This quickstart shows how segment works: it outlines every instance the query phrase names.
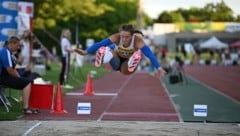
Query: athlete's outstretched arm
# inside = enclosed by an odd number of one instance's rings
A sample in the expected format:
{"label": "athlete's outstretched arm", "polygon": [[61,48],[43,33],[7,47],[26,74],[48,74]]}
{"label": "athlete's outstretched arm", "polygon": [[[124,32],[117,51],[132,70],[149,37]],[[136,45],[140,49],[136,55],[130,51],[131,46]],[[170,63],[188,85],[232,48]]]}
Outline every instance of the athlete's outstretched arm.
{"label": "athlete's outstretched arm", "polygon": [[75,49],[75,53],[76,52],[81,55],[85,55],[89,53],[93,53],[97,51],[100,47],[105,46],[107,46],[113,43],[112,42],[109,38],[107,38],[103,40],[97,43],[96,43],[89,47],[85,50],[79,49]]}
{"label": "athlete's outstretched arm", "polygon": [[82,49],[77,48],[73,50],[75,51],[75,52],[81,55],[86,55],[88,53],[86,51]]}
{"label": "athlete's outstretched arm", "polygon": [[143,53],[145,56],[149,58],[151,62],[157,70],[157,76],[160,78],[164,76],[166,72],[161,68],[160,63],[159,63],[154,55],[148,46],[145,45],[141,48],[140,49]]}

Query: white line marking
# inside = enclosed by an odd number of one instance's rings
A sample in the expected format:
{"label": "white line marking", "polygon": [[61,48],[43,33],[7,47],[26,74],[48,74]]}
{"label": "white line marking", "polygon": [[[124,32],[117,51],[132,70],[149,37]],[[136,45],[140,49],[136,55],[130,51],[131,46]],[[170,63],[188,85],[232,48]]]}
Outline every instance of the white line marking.
{"label": "white line marking", "polygon": [[[103,112],[100,116],[97,121],[101,121],[106,112],[112,105],[114,101],[117,97],[117,96],[118,95],[114,96]],[[131,74],[127,80],[125,80],[125,81],[118,90],[117,93],[118,94],[122,91],[125,86],[126,88],[126,86],[129,82],[130,78],[131,80],[134,74],[132,76]]]}
{"label": "white line marking", "polygon": [[41,122],[38,122],[38,123],[28,129],[23,135],[23,136],[27,136],[32,130],[41,124]]}
{"label": "white line marking", "polygon": [[167,88],[166,87],[166,86],[162,80],[160,80],[160,81],[163,86],[164,90],[167,94],[169,98],[171,103],[173,106],[178,116],[179,120],[179,122],[184,122],[182,117],[180,113],[177,109],[177,107],[172,98],[171,96],[170,98],[170,94]]}
{"label": "white line marking", "polygon": [[170,94],[171,99],[172,98],[180,96],[181,95],[175,94]]}
{"label": "white line marking", "polygon": [[105,112],[105,115],[118,116],[149,116],[153,117],[154,115],[154,117],[165,116],[178,116],[178,114],[176,113],[158,113],[144,112]]}
{"label": "white line marking", "polygon": [[[115,96],[119,94],[115,93],[94,93],[94,95],[99,96]],[[83,93],[67,93],[66,95],[77,96],[81,96],[85,94]]]}
{"label": "white line marking", "polygon": [[85,95],[82,93],[66,93],[66,95],[77,95],[75,96],[80,95]]}

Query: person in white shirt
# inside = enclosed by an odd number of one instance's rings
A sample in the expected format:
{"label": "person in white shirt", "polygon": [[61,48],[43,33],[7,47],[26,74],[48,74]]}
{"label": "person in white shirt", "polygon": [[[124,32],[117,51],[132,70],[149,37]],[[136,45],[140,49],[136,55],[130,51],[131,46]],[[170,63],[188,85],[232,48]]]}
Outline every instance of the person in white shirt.
{"label": "person in white shirt", "polygon": [[71,40],[71,33],[69,29],[64,29],[62,30],[61,39],[61,48],[62,56],[61,61],[62,65],[60,74],[59,79],[60,84],[63,85],[66,81],[68,77],[69,70],[70,64],[70,53],[74,51],[71,47],[70,38]]}
{"label": "person in white shirt", "polygon": [[41,76],[38,73],[34,72],[31,71],[32,67],[32,55],[34,35],[33,34],[30,30],[25,30],[22,35],[20,39],[21,45],[21,49],[16,52],[15,55],[16,58],[18,63],[17,62],[16,68],[18,72],[21,77],[26,77],[30,79],[30,80],[34,80],[36,78]]}
{"label": "person in white shirt", "polygon": [[26,73],[31,70],[31,63],[32,47],[32,37],[33,37],[30,30],[25,30],[21,38],[21,43],[22,45],[21,50],[19,55],[18,60],[20,63],[20,65],[18,67],[20,74],[20,75],[24,75]]}

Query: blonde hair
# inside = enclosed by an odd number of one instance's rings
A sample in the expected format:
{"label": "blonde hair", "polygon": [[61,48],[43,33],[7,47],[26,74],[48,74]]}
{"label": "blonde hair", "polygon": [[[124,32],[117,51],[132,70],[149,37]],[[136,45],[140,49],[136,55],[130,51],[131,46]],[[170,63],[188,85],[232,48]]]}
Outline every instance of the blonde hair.
{"label": "blonde hair", "polygon": [[70,40],[71,36],[71,33],[69,29],[63,29],[61,35],[61,39],[64,38],[66,38]]}

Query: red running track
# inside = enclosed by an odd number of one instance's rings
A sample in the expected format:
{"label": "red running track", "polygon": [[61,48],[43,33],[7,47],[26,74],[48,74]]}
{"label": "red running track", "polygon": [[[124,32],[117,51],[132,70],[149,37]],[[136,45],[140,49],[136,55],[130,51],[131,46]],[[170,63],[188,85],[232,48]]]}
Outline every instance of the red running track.
{"label": "red running track", "polygon": [[[160,81],[156,78],[151,76],[146,72],[135,72],[134,74],[127,76],[123,75],[118,72],[112,72],[99,79],[92,82],[93,89],[96,94],[92,96],[81,95],[85,90],[85,86],[82,87],[72,92],[65,96],[63,100],[65,110],[69,113],[63,114],[53,114],[48,110],[41,110],[41,113],[37,115],[28,115],[23,117],[23,119],[30,120],[99,120],[97,121],[106,120],[131,121],[165,121],[178,122],[181,120],[173,105],[173,104],[166,91]],[[77,102],[90,102],[92,106],[91,110],[91,114],[87,115],[77,115]]]}

